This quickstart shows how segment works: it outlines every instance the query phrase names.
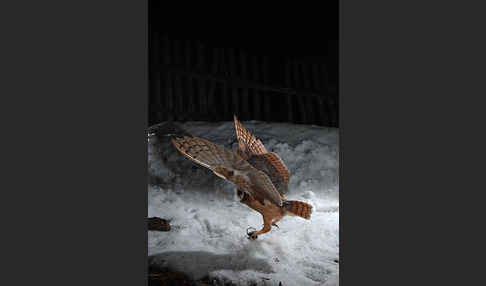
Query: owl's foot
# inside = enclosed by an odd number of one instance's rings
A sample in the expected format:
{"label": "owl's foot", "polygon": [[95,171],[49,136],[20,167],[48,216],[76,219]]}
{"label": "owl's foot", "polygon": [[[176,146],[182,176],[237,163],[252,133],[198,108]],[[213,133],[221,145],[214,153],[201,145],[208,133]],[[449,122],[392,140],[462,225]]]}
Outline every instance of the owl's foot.
{"label": "owl's foot", "polygon": [[[258,235],[256,235],[256,231],[253,227],[249,227],[247,230],[248,239],[255,240],[257,239]],[[253,229],[255,231],[248,232],[249,229]]]}
{"label": "owl's foot", "polygon": [[253,232],[248,233],[248,239],[252,240],[256,240],[258,238],[258,234],[257,236],[256,231],[251,231]]}
{"label": "owl's foot", "polygon": [[275,223],[273,223],[271,224],[279,229],[279,226]]}

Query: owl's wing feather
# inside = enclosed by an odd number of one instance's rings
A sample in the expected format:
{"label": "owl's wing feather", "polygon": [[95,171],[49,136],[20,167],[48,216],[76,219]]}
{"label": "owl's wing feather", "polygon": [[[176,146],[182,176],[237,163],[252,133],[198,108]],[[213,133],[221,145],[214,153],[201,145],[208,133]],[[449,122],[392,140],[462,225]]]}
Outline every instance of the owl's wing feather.
{"label": "owl's wing feather", "polygon": [[251,166],[248,162],[236,154],[220,145],[215,144],[207,140],[200,138],[191,138],[186,136],[183,138],[172,139],[172,143],[179,152],[189,159],[213,171],[218,176],[222,178],[233,182],[238,185],[241,189],[254,197],[263,203],[264,198],[275,204],[281,207],[282,203],[281,198],[278,192],[268,176],[263,172],[259,171]]}
{"label": "owl's wing feather", "polygon": [[219,169],[225,169],[229,171],[239,170],[243,171],[253,167],[246,161],[236,154],[220,145],[215,144],[207,140],[200,138],[191,138],[186,136],[183,138],[178,138],[172,139],[172,143],[179,152],[189,159],[217,173]]}
{"label": "owl's wing feather", "polygon": [[288,169],[282,160],[276,153],[272,152],[268,153],[259,155],[255,155],[255,156],[259,156],[263,157],[272,167],[273,174],[281,178],[284,183],[287,183],[289,180],[291,175]]}
{"label": "owl's wing feather", "polygon": [[236,133],[240,150],[248,156],[267,153],[266,149],[262,142],[254,136],[240,123],[234,114],[234,121]]}
{"label": "owl's wing feather", "polygon": [[249,177],[253,184],[253,192],[257,192],[263,194],[263,196],[271,202],[278,206],[282,206],[282,200],[281,196],[273,184],[270,179],[264,172],[260,171],[255,171],[250,173],[249,172]]}

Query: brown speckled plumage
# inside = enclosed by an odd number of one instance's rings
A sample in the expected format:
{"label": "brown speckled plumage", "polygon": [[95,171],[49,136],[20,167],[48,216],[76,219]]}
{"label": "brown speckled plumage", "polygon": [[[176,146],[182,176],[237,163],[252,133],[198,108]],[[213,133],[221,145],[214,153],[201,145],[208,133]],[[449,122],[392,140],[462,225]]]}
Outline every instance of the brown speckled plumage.
{"label": "brown speckled plumage", "polygon": [[217,176],[236,184],[238,196],[242,202],[263,215],[264,227],[259,231],[249,233],[249,238],[256,239],[259,235],[270,231],[272,227],[287,214],[294,215],[309,219],[312,212],[312,206],[306,203],[297,201],[287,201],[285,196],[288,192],[288,184],[290,177],[290,173],[280,157],[275,153],[267,151],[262,142],[255,137],[239,122],[235,115],[234,119],[239,148],[236,153],[202,138],[192,138],[188,137],[172,139],[172,143],[179,152],[189,159],[213,171]]}

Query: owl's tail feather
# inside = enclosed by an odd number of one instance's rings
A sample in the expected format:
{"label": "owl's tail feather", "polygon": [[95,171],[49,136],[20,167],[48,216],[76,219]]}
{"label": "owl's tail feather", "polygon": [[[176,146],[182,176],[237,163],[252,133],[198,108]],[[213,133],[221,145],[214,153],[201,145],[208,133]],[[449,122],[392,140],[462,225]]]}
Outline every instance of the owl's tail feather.
{"label": "owl's tail feather", "polygon": [[287,211],[291,213],[291,215],[296,215],[309,220],[312,212],[312,206],[309,204],[304,202],[298,201],[283,201],[283,206]]}

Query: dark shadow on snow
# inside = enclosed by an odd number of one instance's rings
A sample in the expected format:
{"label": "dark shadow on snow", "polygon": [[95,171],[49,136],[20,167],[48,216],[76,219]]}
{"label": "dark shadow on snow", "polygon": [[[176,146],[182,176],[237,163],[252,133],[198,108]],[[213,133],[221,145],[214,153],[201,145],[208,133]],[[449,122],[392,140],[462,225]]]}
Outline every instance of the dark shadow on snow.
{"label": "dark shadow on snow", "polygon": [[265,260],[251,257],[246,254],[240,252],[233,254],[222,254],[220,255],[209,252],[201,251],[174,251],[170,252],[165,252],[153,255],[148,257],[149,266],[155,266],[164,267],[190,275],[194,279],[199,279],[205,276],[212,271],[221,270],[234,270],[236,271],[251,270],[264,273],[272,273],[274,272],[270,264],[268,264]]}

